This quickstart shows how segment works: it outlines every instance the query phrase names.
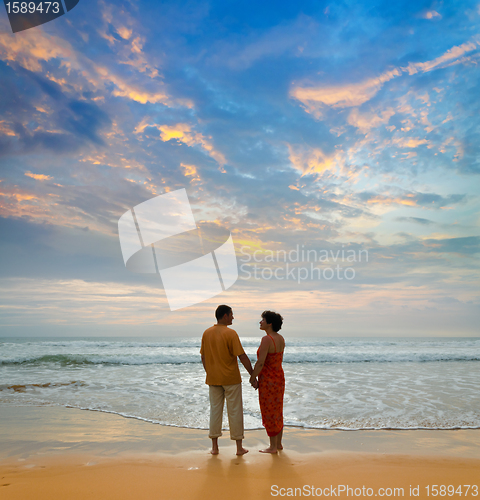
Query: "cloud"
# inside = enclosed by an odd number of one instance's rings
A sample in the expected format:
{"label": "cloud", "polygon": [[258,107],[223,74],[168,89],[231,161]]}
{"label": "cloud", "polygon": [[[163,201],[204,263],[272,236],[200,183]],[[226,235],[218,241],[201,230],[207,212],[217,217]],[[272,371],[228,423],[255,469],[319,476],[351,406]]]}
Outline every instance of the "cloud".
{"label": "cloud", "polygon": [[442,253],[444,252],[471,256],[480,253],[480,237],[476,236],[472,236],[468,237],[451,238],[437,239],[427,239],[423,240],[423,245],[427,247],[430,251]]}
{"label": "cloud", "polygon": [[[13,35],[6,33],[0,34],[0,58],[13,66],[19,66],[35,73],[44,73],[43,80],[48,79],[58,83],[64,92],[71,91],[72,87],[78,90],[91,90],[129,99],[143,104],[150,103],[162,103],[166,105],[193,107],[192,102],[186,99],[175,99],[170,97],[162,81],[155,80],[156,91],[147,90],[142,83],[138,83],[121,76],[104,65],[97,64],[73,48],[69,42],[57,36],[48,34],[42,30],[27,30],[21,33]],[[122,62],[134,66],[141,72],[148,72],[153,79],[157,76],[158,72],[148,64],[141,53],[142,44],[140,38],[135,38],[131,43],[131,49],[129,53],[134,54],[134,59],[127,58]],[[46,72],[42,63],[53,63],[59,60],[59,67]],[[62,78],[56,78],[55,72],[61,72],[66,70],[66,75]]]}
{"label": "cloud", "polygon": [[57,58],[71,61],[75,61],[75,52],[69,42],[54,35],[47,35],[42,31],[36,29],[21,32],[19,37],[18,34],[0,33],[0,56],[2,60],[18,64],[29,71],[36,72],[41,72],[43,68],[40,61],[48,61]]}
{"label": "cloud", "polygon": [[[23,175],[15,184],[6,180],[0,184],[0,212],[4,217],[15,218],[22,218],[26,221],[42,222],[54,226],[81,228],[87,227],[94,231],[111,235],[116,234],[118,218],[130,207],[152,197],[152,188],[164,191],[161,181],[156,182],[158,177],[153,178],[142,171],[117,168],[98,167],[89,163],[73,163],[62,158],[55,165],[55,181],[34,182]],[[135,179],[134,184],[123,178],[127,172],[134,176],[141,176],[141,180]],[[179,171],[176,175],[179,179],[184,179]],[[42,169],[41,164],[35,166],[38,170]],[[23,177],[25,186],[20,185]]]}
{"label": "cloud", "polygon": [[[26,84],[23,88],[11,92],[9,97],[14,99],[14,103],[5,115],[8,116],[8,121],[3,121],[0,128],[0,140],[3,131],[3,141],[0,141],[0,155],[19,155],[35,151],[46,150],[57,155],[76,152],[85,144],[94,144],[98,146],[104,146],[102,135],[111,125],[111,120],[107,113],[94,103],[83,100],[76,100],[68,99],[60,90],[55,100],[48,100],[52,107],[47,112],[39,111],[35,105],[38,100],[38,87]],[[6,90],[10,90],[10,75],[0,85]],[[0,96],[0,103],[3,104],[3,98]]]}
{"label": "cloud", "polygon": [[132,35],[132,30],[125,27],[125,26],[121,26],[117,28],[117,32],[124,40],[128,40]]}
{"label": "cloud", "polygon": [[[16,123],[15,128],[17,142],[10,141],[0,144],[0,156],[13,155],[23,155],[37,151],[46,150],[56,155],[61,155],[67,153],[76,153],[85,143],[85,141],[71,133],[55,132],[48,132],[40,130],[30,131],[21,124]],[[94,142],[98,144],[102,144],[102,140],[98,137]]]}
{"label": "cloud", "polygon": [[413,75],[419,72],[425,73],[444,66],[449,63],[462,62],[462,56],[477,49],[477,44],[473,42],[466,42],[466,43],[453,47],[440,56],[430,61],[427,61],[423,63],[409,63],[407,67],[402,69],[403,71],[408,72],[409,75]]}
{"label": "cloud", "polygon": [[334,86],[310,86],[294,85],[290,91],[290,96],[296,99],[302,103],[306,112],[312,114],[318,118],[322,118],[325,107],[336,108],[343,108],[359,106],[373,98],[386,82],[407,73],[411,76],[419,72],[425,73],[443,67],[448,64],[463,62],[462,55],[477,49],[477,44],[473,42],[468,42],[461,45],[453,47],[437,58],[423,63],[410,63],[405,67],[394,68],[382,73],[377,77],[370,78],[358,83],[341,84]]}
{"label": "cloud", "polygon": [[160,103],[171,106],[179,106],[192,107],[193,105],[191,101],[187,99],[173,99],[169,96],[161,82],[157,82],[154,86],[163,90],[157,91],[149,91],[141,84],[131,83],[114,73],[105,66],[94,65],[95,73],[92,72],[89,82],[98,90],[105,90],[105,83],[110,83],[114,85],[112,95],[118,97],[124,97],[142,104],[151,103]]}
{"label": "cloud", "polygon": [[120,331],[127,335],[131,335],[132,327],[140,322],[143,325],[156,325],[149,333],[157,332],[164,316],[168,317],[167,323],[174,321],[168,316],[169,310],[163,289],[156,283],[151,280],[143,284],[120,283],[116,281],[96,278],[62,278],[53,276],[42,278],[5,278],[0,286],[0,296],[5,309],[0,319],[2,328],[24,326],[24,335],[31,335],[31,329],[42,331],[47,335],[60,330],[62,336],[84,331],[86,327],[91,331],[100,335],[111,328],[112,333]]}
{"label": "cloud", "polygon": [[429,141],[425,139],[414,138],[404,137],[396,137],[392,140],[392,144],[396,145],[401,148],[408,148],[412,149],[416,148],[421,145],[428,144],[429,144]]}
{"label": "cloud", "polygon": [[429,225],[434,224],[434,222],[428,219],[415,217],[397,217],[395,220],[402,222],[411,222],[422,225]]}
{"label": "cloud", "polygon": [[360,112],[358,108],[354,108],[350,113],[347,119],[347,123],[357,128],[361,133],[366,133],[373,128],[377,128],[381,125],[386,125],[389,121],[392,116],[395,115],[395,111],[391,107],[381,111],[377,114],[373,112]]}
{"label": "cloud", "polygon": [[377,77],[371,78],[360,83],[325,87],[303,87],[299,86],[290,90],[290,96],[293,97],[303,103],[306,111],[313,114],[318,117],[322,117],[322,111],[323,107],[341,108],[359,106],[374,97],[378,91],[382,88],[384,83],[402,74],[400,69],[395,69],[390,71],[385,72]]}
{"label": "cloud", "polygon": [[39,86],[42,91],[54,100],[59,100],[64,98],[64,95],[62,91],[62,87],[66,89],[66,80],[62,79],[60,80],[51,75],[47,78],[42,75],[31,72],[26,72],[28,77],[32,80]]}
{"label": "cloud", "polygon": [[118,62],[121,64],[129,65],[135,68],[139,72],[147,74],[150,78],[155,79],[160,76],[158,69],[151,64],[142,50],[145,42],[145,38],[138,36],[131,40],[130,46],[126,51],[122,51],[122,55]]}
{"label": "cloud", "polygon": [[456,204],[460,203],[465,200],[466,196],[462,194],[456,194],[445,196],[446,197],[434,193],[408,192],[396,195],[386,194],[381,194],[365,191],[356,194],[356,197],[369,205],[401,205],[414,207],[421,206],[425,208],[438,209],[444,208]]}
{"label": "cloud", "polygon": [[312,174],[321,173],[327,170],[334,169],[336,166],[336,160],[335,155],[329,156],[324,153],[320,148],[312,148],[304,146],[287,144],[289,152],[289,159],[295,169],[301,172],[302,176]]}
{"label": "cloud", "polygon": [[35,174],[30,172],[26,172],[25,175],[26,176],[30,177],[36,180],[44,181],[45,180],[52,180],[53,178],[52,176],[40,174]]}
{"label": "cloud", "polygon": [[360,199],[368,204],[391,205],[393,204],[396,205],[417,206],[417,201],[413,197],[411,198],[407,196],[392,196],[369,193],[362,192],[358,196]]}
{"label": "cloud", "polygon": [[185,178],[186,177],[191,177],[192,181],[200,181],[200,177],[198,173],[197,169],[195,165],[183,164],[182,162],[181,166],[183,170]]}
{"label": "cloud", "polygon": [[[150,31],[157,20],[144,17],[144,32],[117,8],[105,27],[105,38],[99,39],[97,18],[77,25],[89,36],[82,38],[73,26],[57,25],[66,35],[57,38],[38,28],[34,43],[50,48],[32,57],[28,32],[12,49],[4,39],[0,46],[8,65],[0,62],[1,94],[0,148],[16,153],[7,159],[0,199],[1,211],[12,220],[34,221],[16,229],[32,233],[46,222],[62,230],[46,232],[42,240],[6,241],[1,256],[5,273],[65,280],[73,303],[86,303],[91,286],[129,280],[113,265],[120,256],[115,222],[125,210],[157,194],[186,186],[196,217],[230,229],[238,241],[254,242],[260,249],[307,244],[312,248],[355,241],[378,250],[369,265],[343,293],[330,293],[333,283],[313,283],[309,291],[291,284],[251,284],[251,294],[230,295],[247,306],[274,291],[277,304],[286,308],[293,293],[295,304],[309,310],[318,302],[347,311],[349,301],[360,299],[359,314],[372,314],[368,304],[383,300],[392,306],[427,302],[435,283],[457,298],[463,285],[474,287],[464,255],[473,256],[473,243],[443,243],[431,235],[425,244],[416,235],[440,228],[448,235],[465,235],[476,224],[476,194],[470,171],[459,177],[452,156],[461,150],[470,166],[477,157],[478,77],[473,66],[457,66],[454,71],[432,73],[432,69],[463,63],[474,51],[458,42],[458,51],[438,53],[439,39],[450,48],[458,40],[455,19],[429,41],[431,23],[412,20],[427,30],[412,36],[402,34],[411,11],[385,25],[385,18],[342,17],[332,6],[327,28],[306,23],[282,34],[285,22],[268,18],[270,24],[233,32],[226,27],[206,33],[202,22],[173,35]],[[289,81],[320,70],[331,79],[314,96],[300,95],[304,101],[285,98]],[[95,301],[112,301],[112,317],[126,303],[111,292],[93,295]],[[47,284],[24,281],[21,286],[37,291]],[[326,117],[320,125],[300,107]],[[461,249],[459,254],[441,253],[437,248]],[[126,294],[141,294],[140,288],[118,289]],[[91,312],[102,322],[99,304]],[[413,232],[401,239],[396,229]],[[301,83],[291,89],[320,87]],[[169,11],[158,22],[171,22]],[[2,235],[16,230],[2,225]],[[108,241],[94,238],[94,234],[108,236]],[[417,71],[419,76],[410,79],[408,71]],[[23,297],[16,302],[28,310]],[[222,175],[217,164],[229,172]],[[225,50],[210,50],[225,44]]]}
{"label": "cloud", "polygon": [[437,11],[433,10],[426,10],[428,11],[423,11],[419,16],[420,18],[430,20],[434,19],[438,20],[443,18],[442,17]]}
{"label": "cloud", "polygon": [[288,52],[295,56],[301,56],[304,49],[310,42],[318,36],[319,25],[314,20],[304,15],[300,15],[298,18],[288,23],[282,23],[260,33],[256,32],[244,38],[239,42],[233,43],[226,43],[222,41],[220,50],[210,59],[218,64],[225,65],[235,70],[244,70],[250,67],[257,62],[263,59],[280,57]]}
{"label": "cloud", "polygon": [[86,138],[96,144],[103,145],[105,141],[97,134],[101,129],[111,124],[111,121],[107,114],[96,105],[92,103],[81,101],[72,101],[67,105],[71,113],[64,118],[63,122],[66,130],[71,131],[74,135]]}
{"label": "cloud", "polygon": [[6,122],[6,120],[1,120],[0,123],[0,134],[8,136],[12,136],[14,137],[16,135],[14,131],[12,130],[11,125]]}
{"label": "cloud", "polygon": [[160,137],[163,142],[167,142],[173,140],[183,143],[190,147],[199,146],[222,167],[228,162],[222,153],[216,150],[211,141],[212,137],[205,137],[202,133],[193,131],[192,126],[187,123],[179,123],[172,125],[162,125],[155,123],[151,123],[148,118],[144,118],[135,128],[134,133],[139,134],[144,133],[145,129],[149,127],[153,127],[158,129],[160,133]]}
{"label": "cloud", "polygon": [[[12,190],[7,190],[3,189],[0,193],[0,197],[15,200],[18,202],[37,200],[38,198],[34,194],[18,189]],[[4,201],[0,206],[3,213],[5,208]]]}

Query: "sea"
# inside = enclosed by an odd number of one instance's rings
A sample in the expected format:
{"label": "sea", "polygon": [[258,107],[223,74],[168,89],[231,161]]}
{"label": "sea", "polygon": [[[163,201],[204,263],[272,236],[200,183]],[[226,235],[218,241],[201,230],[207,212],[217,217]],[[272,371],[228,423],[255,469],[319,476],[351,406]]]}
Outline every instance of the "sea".
{"label": "sea", "polygon": [[[286,382],[284,405],[284,419],[286,427],[351,430],[372,429],[459,429],[480,428],[480,338],[287,338],[283,364]],[[110,413],[157,424],[207,430],[209,414],[208,389],[199,353],[201,338],[172,338],[0,338],[0,405],[58,406]],[[249,385],[247,373],[242,366],[245,429],[262,429],[257,392]],[[240,338],[244,347],[253,364],[261,337]],[[224,427],[229,428],[225,414]]]}

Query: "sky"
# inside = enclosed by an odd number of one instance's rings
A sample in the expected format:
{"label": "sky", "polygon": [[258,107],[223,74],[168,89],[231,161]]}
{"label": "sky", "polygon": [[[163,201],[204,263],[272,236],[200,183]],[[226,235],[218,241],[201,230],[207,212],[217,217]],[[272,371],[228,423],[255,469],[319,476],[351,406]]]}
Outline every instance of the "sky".
{"label": "sky", "polygon": [[[262,310],[271,309],[284,315],[284,336],[479,336],[480,166],[480,3],[476,1],[235,2],[219,1],[81,0],[72,11],[49,23],[13,34],[5,10],[0,15],[0,336],[61,335],[197,336],[214,322],[214,308],[223,302],[234,307],[234,327],[241,336],[259,335],[258,324]],[[240,274],[234,286],[209,300],[171,312],[159,274],[136,274],[125,267],[119,242],[118,220],[125,212],[148,199],[184,188],[197,223],[210,243],[232,235]],[[179,251],[186,250],[187,240],[176,239]]]}

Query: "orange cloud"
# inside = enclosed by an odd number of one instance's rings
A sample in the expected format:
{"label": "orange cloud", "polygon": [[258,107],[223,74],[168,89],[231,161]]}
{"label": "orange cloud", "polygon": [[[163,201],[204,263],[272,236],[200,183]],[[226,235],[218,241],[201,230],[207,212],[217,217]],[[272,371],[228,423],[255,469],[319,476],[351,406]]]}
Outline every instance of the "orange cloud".
{"label": "orange cloud", "polygon": [[107,153],[97,154],[95,156],[85,155],[81,154],[78,160],[79,162],[88,163],[95,165],[107,165],[113,168],[135,169],[143,172],[144,173],[148,173],[147,168],[143,164],[132,158],[124,158],[122,154],[114,154],[111,152]]}
{"label": "orange cloud", "polygon": [[50,180],[54,178],[48,175],[39,174],[35,174],[30,172],[26,172],[25,175],[34,179],[42,181],[46,180]]}
{"label": "orange cloud", "polygon": [[461,56],[476,49],[478,44],[472,42],[468,42],[458,46],[453,47],[437,58],[423,63],[409,63],[407,67],[395,68],[385,72],[376,77],[370,78],[358,83],[344,84],[336,86],[295,86],[290,92],[290,96],[300,101],[307,112],[312,114],[318,118],[322,117],[322,112],[325,107],[337,108],[356,107],[368,101],[375,96],[385,83],[405,73],[412,75],[418,72],[427,72],[448,64],[466,62]]}
{"label": "orange cloud", "polygon": [[[163,308],[168,312],[168,304],[164,296],[163,290],[151,285],[126,285],[116,282],[89,282],[81,280],[74,280],[36,279],[16,277],[3,279],[0,285],[0,299],[3,304],[8,304],[16,318],[16,322],[26,322],[31,321],[36,324],[43,321],[60,324],[68,322],[74,318],[79,323],[92,322],[99,324],[135,324],[135,310],[142,309],[142,321],[161,323],[162,319],[159,313]],[[32,301],[33,297],[37,297],[37,302]]]}
{"label": "orange cloud", "polygon": [[370,129],[378,127],[383,124],[387,124],[391,116],[395,115],[395,111],[391,108],[389,108],[383,111],[378,115],[372,112],[361,113],[358,108],[352,110],[347,119],[347,121],[350,125],[354,126],[359,129],[363,133],[367,133]]}
{"label": "orange cloud", "polygon": [[377,77],[371,78],[359,83],[336,86],[322,87],[298,87],[293,89],[290,93],[290,95],[304,104],[306,111],[320,117],[322,113],[322,107],[327,106],[335,108],[341,108],[359,106],[373,97],[382,87],[384,83],[401,74],[399,68],[386,72]]}
{"label": "orange cloud", "polygon": [[302,173],[302,176],[310,174],[321,173],[326,170],[333,169],[336,167],[335,155],[330,157],[324,154],[320,148],[309,148],[301,146],[287,144],[289,151],[289,160],[296,169]]}
{"label": "orange cloud", "polygon": [[156,127],[160,132],[160,137],[163,142],[167,142],[174,139],[185,144],[190,147],[198,145],[211,157],[216,160],[221,167],[227,163],[226,159],[222,153],[216,150],[211,142],[211,137],[206,138],[203,134],[193,131],[191,125],[184,123],[180,123],[173,125],[161,125],[153,123],[149,123],[149,119],[143,119],[137,126],[134,131],[135,134],[140,134],[148,127]]}
{"label": "orange cloud", "polygon": [[[159,90],[151,92],[143,88],[138,84],[131,83],[113,73],[105,67],[98,66],[81,54],[76,52],[66,40],[39,30],[28,30],[14,35],[6,33],[0,34],[0,59],[8,62],[17,64],[33,72],[43,72],[42,62],[57,59],[61,59],[61,65],[67,69],[68,76],[73,71],[77,72],[77,78],[57,77],[50,72],[45,73],[46,77],[57,83],[64,89],[70,85],[79,90],[83,90],[85,85],[90,86],[92,90],[107,92],[109,84],[115,85],[111,95],[127,98],[140,103],[162,103],[168,105],[180,105],[188,107],[194,107],[191,101],[171,98],[163,88],[163,84],[160,80],[156,85]],[[136,54],[136,58],[124,61],[125,64],[130,64],[140,71],[148,73],[152,78],[158,76],[158,71],[145,60],[141,52],[142,46],[141,40],[137,37],[131,43],[130,52]],[[127,32],[120,28],[125,37]]]}
{"label": "orange cloud", "polygon": [[118,61],[120,64],[124,64],[132,66],[138,71],[146,74],[153,79],[159,77],[159,72],[157,68],[148,61],[142,49],[145,41],[145,39],[139,36],[137,36],[131,40],[130,45],[120,50]]}
{"label": "orange cloud", "polygon": [[438,12],[434,10],[430,10],[425,12],[420,15],[421,18],[429,20],[434,19],[441,19],[442,17]]}
{"label": "orange cloud", "polygon": [[13,217],[17,218],[21,217],[30,220],[66,227],[71,227],[84,228],[87,226],[91,229],[112,235],[112,229],[109,224],[104,221],[95,219],[89,214],[77,207],[68,205],[68,203],[59,203],[59,198],[68,202],[69,190],[72,187],[55,184],[51,189],[55,192],[47,193],[35,193],[31,191],[23,190],[15,186],[11,187],[5,185],[0,192],[0,215],[7,218]]}
{"label": "orange cloud", "polygon": [[0,120],[0,133],[9,136],[13,136],[17,135],[15,133],[5,121],[6,120],[2,120],[1,122]]}
{"label": "orange cloud", "polygon": [[117,32],[124,40],[128,40],[132,35],[132,30],[125,27],[125,26],[121,26],[117,28]]}
{"label": "orange cloud", "polygon": [[119,77],[113,74],[105,67],[96,66],[95,68],[99,75],[103,77],[103,79],[113,83],[116,87],[112,93],[114,96],[127,97],[132,100],[143,104],[150,103],[161,103],[168,104],[170,100],[169,96],[164,92],[149,92],[134,85],[128,83]]}
{"label": "orange cloud", "polygon": [[197,143],[191,133],[191,125],[180,123],[172,126],[164,125],[158,127],[162,141],[167,142],[172,139],[177,139],[182,142],[188,145],[193,145]]}
{"label": "orange cloud", "polygon": [[439,151],[442,153],[446,153],[448,147],[449,148],[455,148],[456,150],[453,161],[459,161],[457,160],[463,158],[464,152],[464,147],[462,143],[457,139],[452,136],[448,138],[439,146]]}
{"label": "orange cloud", "polygon": [[438,68],[447,63],[450,63],[460,58],[465,54],[476,49],[478,45],[473,42],[468,42],[461,45],[452,47],[439,57],[423,63],[410,63],[407,67],[402,69],[412,75],[418,72],[428,72]]}
{"label": "orange cloud", "polygon": [[412,149],[424,144],[429,144],[429,141],[425,139],[413,138],[398,138],[393,140],[393,143],[399,147],[404,148],[410,148]]}
{"label": "orange cloud", "polygon": [[409,196],[403,197],[392,197],[377,195],[367,200],[367,204],[374,204],[389,205],[396,204],[408,206],[415,206],[417,205],[416,201]]}
{"label": "orange cloud", "polygon": [[196,181],[200,180],[200,177],[195,166],[193,165],[189,165],[181,163],[181,166],[183,170],[185,178],[186,177],[191,177],[192,181]]}
{"label": "orange cloud", "polygon": [[[132,66],[138,71],[147,74],[150,78],[154,79],[158,77],[159,73],[155,65],[150,63],[142,50],[144,44],[145,38],[134,35],[136,25],[138,32],[141,28],[132,17],[127,15],[124,11],[116,9],[114,5],[110,5],[102,4],[102,18],[104,22],[104,27],[97,31],[101,37],[107,40],[112,49],[117,52],[116,61],[121,64],[126,64]],[[121,40],[111,35],[110,32],[116,32],[121,38]]]}
{"label": "orange cloud", "polygon": [[34,30],[33,33],[27,30],[20,33],[21,35],[5,33],[0,34],[0,56],[2,60],[15,62],[27,69],[34,72],[38,72],[42,70],[41,61],[47,61],[54,58],[69,59],[75,59],[74,51],[68,42],[60,38],[53,35],[46,35],[44,31]]}
{"label": "orange cloud", "polygon": [[31,194],[19,193],[8,193],[0,192],[0,196],[17,199],[15,200],[19,202],[32,200],[37,199],[37,197]]}

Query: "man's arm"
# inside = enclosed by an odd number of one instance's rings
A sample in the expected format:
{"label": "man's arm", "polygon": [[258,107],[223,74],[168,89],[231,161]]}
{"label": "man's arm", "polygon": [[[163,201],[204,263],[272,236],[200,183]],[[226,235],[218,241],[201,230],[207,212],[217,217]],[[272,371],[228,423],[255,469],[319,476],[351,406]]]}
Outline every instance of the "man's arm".
{"label": "man's arm", "polygon": [[238,357],[245,368],[250,375],[252,374],[253,370],[250,360],[246,354],[244,353],[238,356]]}
{"label": "man's arm", "polygon": [[202,355],[201,354],[201,358],[204,369],[206,371],[205,361],[205,357]]}

